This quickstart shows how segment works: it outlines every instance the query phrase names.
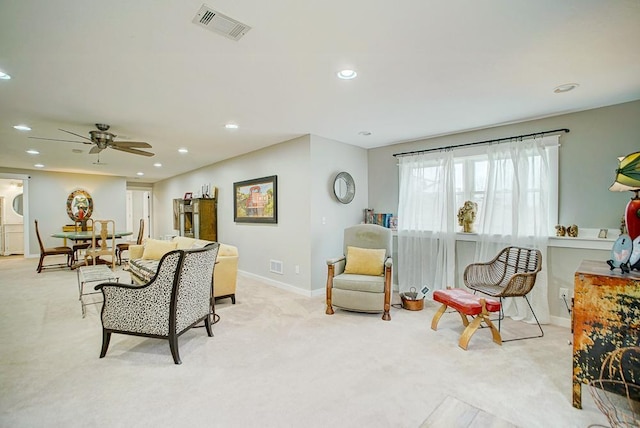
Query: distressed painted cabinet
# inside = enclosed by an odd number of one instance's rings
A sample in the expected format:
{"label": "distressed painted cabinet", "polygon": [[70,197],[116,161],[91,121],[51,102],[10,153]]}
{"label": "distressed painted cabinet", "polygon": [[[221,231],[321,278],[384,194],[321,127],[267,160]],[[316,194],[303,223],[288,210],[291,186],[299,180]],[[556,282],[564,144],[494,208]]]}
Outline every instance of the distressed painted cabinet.
{"label": "distressed painted cabinet", "polygon": [[605,261],[594,261],[584,260],[575,273],[574,282],[573,331],[573,407],[581,408],[581,386],[600,377],[600,371],[604,358],[613,350],[624,347],[639,346],[640,320],[640,272],[636,271],[623,275],[619,269],[611,271]]}

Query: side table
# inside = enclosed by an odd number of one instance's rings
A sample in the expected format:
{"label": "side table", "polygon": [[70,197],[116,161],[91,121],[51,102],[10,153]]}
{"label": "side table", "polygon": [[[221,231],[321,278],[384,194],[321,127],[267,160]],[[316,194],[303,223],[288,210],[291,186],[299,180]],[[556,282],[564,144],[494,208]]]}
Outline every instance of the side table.
{"label": "side table", "polygon": [[79,296],[79,300],[81,303],[82,315],[83,319],[86,315],[86,306],[93,304],[97,304],[102,303],[102,300],[96,301],[86,302],[85,297],[94,294],[102,294],[102,291],[95,291],[85,292],[85,285],[89,283],[100,282],[119,282],[119,278],[115,274],[107,265],[92,265],[88,266],[83,266],[78,269],[77,273]]}
{"label": "side table", "polygon": [[583,260],[574,276],[573,336],[573,407],[581,409],[581,386],[599,378],[602,365],[607,355],[617,349],[636,346],[640,343],[640,274],[633,272],[624,274],[618,269],[612,271],[604,261]]}

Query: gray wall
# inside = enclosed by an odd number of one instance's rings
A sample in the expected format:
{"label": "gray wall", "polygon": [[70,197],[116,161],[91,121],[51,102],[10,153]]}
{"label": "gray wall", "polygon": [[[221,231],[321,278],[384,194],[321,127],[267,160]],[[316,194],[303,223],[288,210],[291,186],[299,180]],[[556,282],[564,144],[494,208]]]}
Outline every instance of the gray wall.
{"label": "gray wall", "polygon": [[[397,213],[398,197],[398,172],[397,161],[392,154],[403,152],[486,140],[561,128],[569,128],[571,132],[561,135],[559,177],[559,222],[565,225],[576,224],[581,228],[618,228],[626,205],[631,196],[630,192],[612,192],[607,189],[613,181],[618,157],[640,150],[640,101],[628,103],[509,125],[372,149],[368,151],[369,167],[369,204],[377,210]],[[550,313],[554,320],[563,319],[568,323],[569,315],[563,303],[558,300],[558,288],[563,287],[573,290],[573,274],[582,259],[603,260],[609,259],[609,251],[554,247],[550,247],[547,255]],[[464,242],[457,245],[456,282],[460,283],[461,273],[473,257],[473,243]]]}
{"label": "gray wall", "polygon": [[[326,284],[327,266],[325,260],[343,255],[343,229],[363,221],[363,209],[368,206],[368,174],[367,151],[361,148],[312,135],[311,140],[311,227],[310,231],[311,245],[311,289],[315,290],[314,294],[323,294]],[[356,190],[353,201],[348,204],[339,203],[333,193],[333,183],[336,175],[343,171],[348,172],[354,179]]]}
{"label": "gray wall", "polygon": [[[199,190],[203,183],[218,187],[218,241],[239,247],[239,270],[261,277],[282,288],[307,295],[323,293],[326,279],[326,258],[342,255],[342,231],[346,226],[359,223],[362,219],[362,210],[367,204],[367,161],[366,150],[316,136],[308,135],[209,166],[154,184],[154,236],[173,233],[171,217],[171,199],[182,197],[185,192]],[[233,183],[271,175],[278,175],[278,224],[247,224],[233,222]],[[333,179],[339,171],[348,171],[356,181],[356,197],[350,205],[339,204],[333,196]],[[279,275],[269,271],[270,259],[283,261],[284,275]]]}
{"label": "gray wall", "polygon": [[618,227],[625,206],[630,196],[629,192],[612,192],[607,189],[613,181],[618,157],[640,150],[640,101],[498,127],[383,147],[369,150],[369,170],[376,173],[369,176],[369,203],[377,210],[397,213],[398,199],[398,171],[396,159],[392,154],[433,147],[438,147],[531,133],[561,128],[569,128],[570,132],[561,136],[559,184],[559,222],[566,225],[573,224],[587,228]]}
{"label": "gray wall", "polygon": [[126,224],[126,179],[119,177],[96,175],[63,173],[42,171],[0,168],[0,172],[23,174],[30,176],[24,193],[28,193],[28,208],[25,212],[24,220],[25,226],[25,234],[29,234],[28,246],[25,250],[25,255],[32,256],[39,255],[39,247],[33,224],[34,220],[38,220],[40,233],[45,246],[55,246],[62,245],[62,239],[50,237],[52,233],[62,231],[62,225],[73,223],[66,211],[66,204],[69,194],[76,189],[84,189],[92,196],[94,204],[92,219],[111,219],[115,221],[117,230],[124,229]]}

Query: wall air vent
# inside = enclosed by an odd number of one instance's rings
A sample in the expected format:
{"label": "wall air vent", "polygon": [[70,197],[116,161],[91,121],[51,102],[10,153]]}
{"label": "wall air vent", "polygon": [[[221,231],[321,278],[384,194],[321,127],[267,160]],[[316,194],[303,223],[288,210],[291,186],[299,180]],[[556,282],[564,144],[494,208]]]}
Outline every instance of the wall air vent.
{"label": "wall air vent", "polygon": [[283,262],[281,261],[274,260],[270,260],[270,272],[279,274],[283,275]]}
{"label": "wall air vent", "polygon": [[192,21],[195,24],[202,27],[220,34],[233,40],[238,40],[248,32],[252,28],[247,25],[241,23],[221,13],[214,10],[203,4]]}

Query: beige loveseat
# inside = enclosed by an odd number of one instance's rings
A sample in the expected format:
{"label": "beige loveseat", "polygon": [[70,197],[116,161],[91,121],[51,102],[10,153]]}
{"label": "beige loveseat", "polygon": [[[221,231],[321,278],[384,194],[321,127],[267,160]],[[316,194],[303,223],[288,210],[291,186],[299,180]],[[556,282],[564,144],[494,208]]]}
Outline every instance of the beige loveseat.
{"label": "beige loveseat", "polygon": [[[212,242],[185,237],[178,236],[169,241],[148,239],[141,245],[129,245],[129,252],[130,259],[128,268],[133,284],[145,284],[155,276],[160,260],[165,253],[177,249],[201,248]],[[214,295],[215,299],[230,297],[234,305],[235,299],[238,265],[238,249],[234,246],[221,243],[213,276],[214,286]]]}

